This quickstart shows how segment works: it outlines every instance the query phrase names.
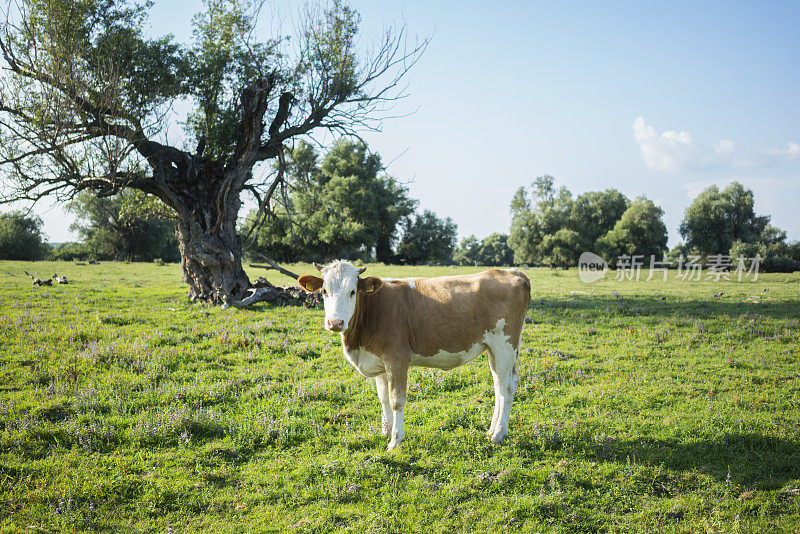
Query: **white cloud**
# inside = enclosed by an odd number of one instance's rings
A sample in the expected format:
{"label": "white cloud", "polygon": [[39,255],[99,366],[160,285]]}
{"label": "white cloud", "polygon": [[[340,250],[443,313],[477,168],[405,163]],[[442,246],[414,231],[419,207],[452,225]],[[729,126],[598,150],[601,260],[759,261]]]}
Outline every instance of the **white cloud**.
{"label": "white cloud", "polygon": [[660,134],[651,126],[646,123],[644,117],[638,116],[633,123],[633,135],[646,165],[653,169],[669,172],[700,170],[715,168],[734,168],[739,169],[764,167],[791,160],[800,160],[800,143],[789,142],[786,149],[757,149],[725,139],[709,146],[694,142],[689,132],[668,130]]}
{"label": "white cloud", "polygon": [[710,186],[715,185],[722,189],[734,181],[738,181],[747,188],[754,190],[771,191],[775,191],[780,189],[791,190],[800,189],[800,182],[778,178],[742,177],[735,180],[729,179],[717,179],[696,181],[684,184],[681,186],[686,192],[687,198],[693,199]]}
{"label": "white cloud", "polygon": [[694,157],[691,135],[687,132],[666,131],[659,135],[652,126],[647,125],[643,117],[639,116],[633,123],[634,138],[639,146],[643,158],[648,167],[666,171],[677,171],[690,160]]}

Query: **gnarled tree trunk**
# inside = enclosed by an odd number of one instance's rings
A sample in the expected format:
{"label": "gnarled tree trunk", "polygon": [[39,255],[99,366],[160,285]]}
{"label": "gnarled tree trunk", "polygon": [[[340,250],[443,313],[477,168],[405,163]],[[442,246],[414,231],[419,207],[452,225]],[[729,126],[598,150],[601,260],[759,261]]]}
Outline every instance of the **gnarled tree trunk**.
{"label": "gnarled tree trunk", "polygon": [[236,232],[235,223],[223,223],[218,232],[212,233],[204,227],[202,220],[193,213],[179,219],[177,227],[177,234],[181,256],[181,264],[183,279],[189,286],[189,297],[193,300],[206,300],[219,304],[230,299],[239,300],[243,298],[250,286],[250,282],[242,266],[242,252],[241,241]]}
{"label": "gnarled tree trunk", "polygon": [[242,173],[251,173],[251,165],[226,170],[216,161],[203,158],[201,153],[188,157],[190,164],[171,169],[179,175],[173,182],[172,190],[176,194],[170,198],[178,219],[176,232],[181,258],[182,277],[189,287],[188,295],[192,301],[203,300],[218,304],[244,299],[251,284],[242,266],[242,243],[237,231],[237,220],[241,202],[239,189],[233,190],[229,185]]}

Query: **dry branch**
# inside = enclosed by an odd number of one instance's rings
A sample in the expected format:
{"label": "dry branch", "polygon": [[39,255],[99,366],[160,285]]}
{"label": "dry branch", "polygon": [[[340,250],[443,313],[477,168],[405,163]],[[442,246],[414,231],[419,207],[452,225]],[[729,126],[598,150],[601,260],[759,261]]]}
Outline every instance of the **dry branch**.
{"label": "dry branch", "polygon": [[26,271],[24,271],[26,275],[32,279],[33,281],[33,285],[36,286],[52,286],[52,279],[46,279],[36,278]]}
{"label": "dry branch", "polygon": [[285,275],[290,277],[296,280],[300,276],[282,267],[273,261],[266,257],[260,254],[253,254],[261,260],[269,264],[269,265],[250,264],[250,267],[257,268],[262,268],[267,270],[274,269]]}

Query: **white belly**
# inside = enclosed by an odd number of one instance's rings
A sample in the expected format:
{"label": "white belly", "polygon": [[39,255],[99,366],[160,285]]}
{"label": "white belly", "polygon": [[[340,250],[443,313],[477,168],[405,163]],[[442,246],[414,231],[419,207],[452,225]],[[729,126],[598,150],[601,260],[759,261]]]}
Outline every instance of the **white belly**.
{"label": "white belly", "polygon": [[349,351],[345,347],[344,352],[345,359],[358,370],[359,373],[368,378],[372,378],[385,372],[385,367],[383,361],[380,357],[361,348]]}
{"label": "white belly", "polygon": [[[503,345],[507,346],[509,350],[514,350],[504,332],[505,318],[500,318],[494,329],[485,332],[482,341],[476,343],[466,350],[459,352],[449,352],[442,350],[431,356],[425,356],[418,354],[412,354],[410,365],[413,366],[433,368],[448,370],[461,366],[477,358],[491,346],[494,350]],[[344,355],[348,362],[352,365],[365,377],[372,378],[386,372],[385,366],[381,357],[361,348],[349,351],[344,346]]]}
{"label": "white belly", "polygon": [[449,370],[465,364],[473,360],[482,354],[487,348],[485,344],[481,343],[477,343],[465,351],[453,353],[442,350],[431,356],[424,356],[416,354],[412,354],[411,366],[435,368]]}

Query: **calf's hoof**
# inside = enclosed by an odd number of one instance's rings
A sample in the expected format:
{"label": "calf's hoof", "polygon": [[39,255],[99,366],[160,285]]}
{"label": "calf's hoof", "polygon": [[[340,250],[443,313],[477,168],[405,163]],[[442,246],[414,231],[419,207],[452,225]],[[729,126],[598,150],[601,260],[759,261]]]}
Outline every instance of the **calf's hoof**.
{"label": "calf's hoof", "polygon": [[387,452],[389,452],[399,447],[403,440],[402,438],[398,439],[392,439],[389,443],[388,447],[387,448]]}
{"label": "calf's hoof", "polygon": [[490,436],[489,440],[493,443],[498,444],[502,444],[506,436],[506,433],[499,433],[499,432]]}

